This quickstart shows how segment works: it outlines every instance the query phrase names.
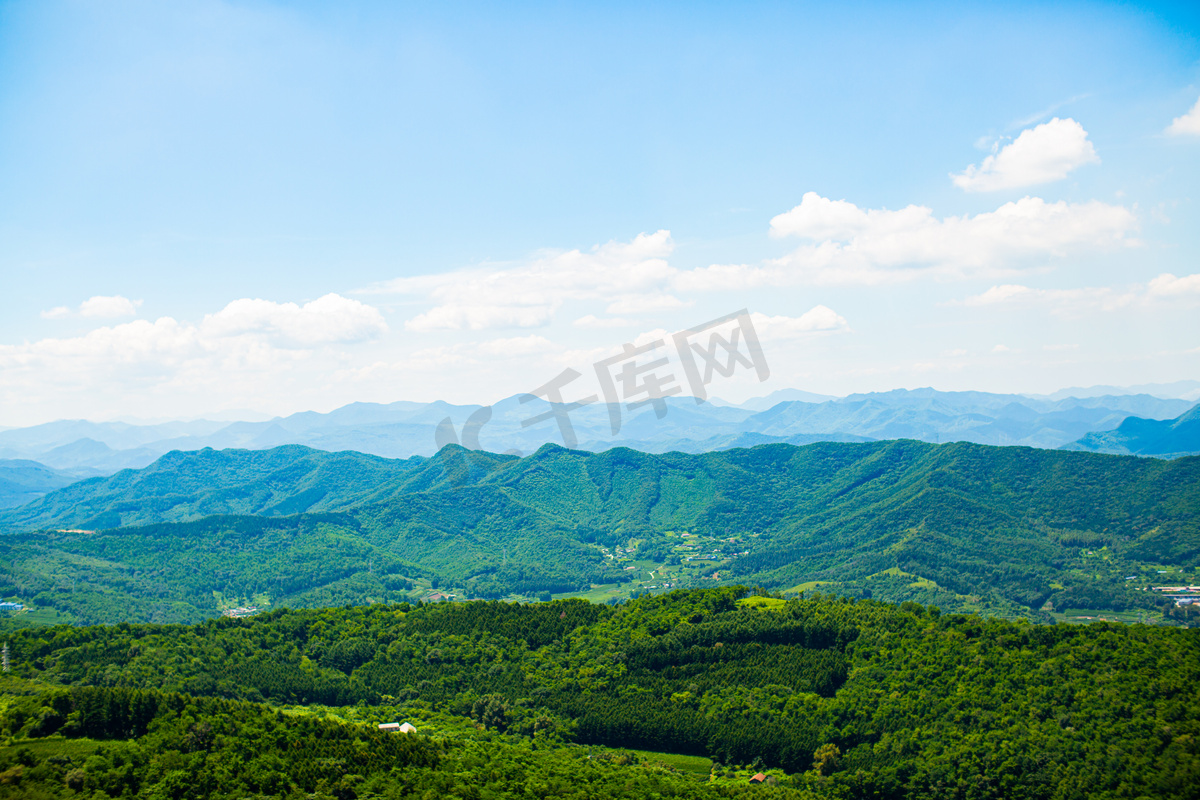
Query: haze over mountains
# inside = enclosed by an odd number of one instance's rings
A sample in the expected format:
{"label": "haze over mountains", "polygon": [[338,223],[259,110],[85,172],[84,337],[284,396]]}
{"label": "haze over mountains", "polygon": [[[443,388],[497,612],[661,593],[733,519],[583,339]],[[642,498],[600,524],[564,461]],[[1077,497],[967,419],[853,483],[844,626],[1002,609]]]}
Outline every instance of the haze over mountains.
{"label": "haze over mountains", "polygon": [[[774,442],[855,441],[908,438],[935,443],[953,441],[1056,448],[1076,442],[1087,434],[1115,430],[1128,416],[1158,421],[1175,419],[1193,407],[1200,383],[1193,381],[1161,386],[1160,396],[1105,387],[1106,394],[1080,388],[1073,397],[1036,397],[978,392],[942,392],[931,389],[900,390],[835,398],[789,389],[734,406],[720,401],[698,404],[691,398],[666,398],[662,419],[648,405],[634,413],[597,403],[569,412],[575,447],[596,452],[622,445],[648,452],[699,452]],[[328,413],[304,412],[264,421],[226,421],[200,420],[143,425],[120,422],[59,421],[31,427],[0,430],[0,459],[35,461],[51,469],[98,474],[143,467],[169,451],[230,448],[263,449],[294,443],[329,451],[351,450],[392,458],[432,455],[449,440],[495,452],[532,452],[545,443],[569,444],[552,418],[525,427],[524,422],[552,410],[550,404],[539,398],[524,404],[515,395],[491,406],[491,418],[471,434],[463,429],[481,406],[401,401],[389,404],[354,403]],[[453,422],[452,438],[438,440],[438,425],[448,418]]]}

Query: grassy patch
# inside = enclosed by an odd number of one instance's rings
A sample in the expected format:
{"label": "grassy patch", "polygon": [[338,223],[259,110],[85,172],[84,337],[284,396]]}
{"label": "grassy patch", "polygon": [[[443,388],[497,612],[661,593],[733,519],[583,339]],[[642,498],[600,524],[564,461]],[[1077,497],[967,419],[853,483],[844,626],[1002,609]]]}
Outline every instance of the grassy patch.
{"label": "grassy patch", "polygon": [[662,752],[628,749],[647,762],[660,763],[678,771],[708,777],[712,767],[712,761],[708,757],[675,754]]}
{"label": "grassy patch", "polygon": [[785,593],[795,593],[811,591],[825,585],[830,585],[837,582],[832,581],[811,581],[802,583],[784,590]]}
{"label": "grassy patch", "polygon": [[0,757],[12,756],[20,749],[30,749],[39,760],[54,756],[66,757],[77,763],[82,761],[104,742],[85,738],[48,737],[37,739],[22,739],[10,745],[0,747]]}
{"label": "grassy patch", "polygon": [[1163,624],[1161,615],[1148,611],[1135,609],[1119,612],[1108,610],[1082,609],[1066,609],[1060,612],[1053,612],[1052,616],[1059,622],[1081,624],[1096,622],[1119,622],[1129,624],[1135,623],[1154,624]]}
{"label": "grassy patch", "polygon": [[786,601],[780,598],[765,597],[759,596],[752,596],[737,600],[737,605],[744,607],[757,608],[764,610],[778,610],[784,607]]}
{"label": "grassy patch", "polygon": [[35,606],[19,612],[8,612],[10,616],[6,617],[14,627],[43,626],[48,626],[64,624],[73,624],[78,620],[74,615],[51,607],[39,607]]}

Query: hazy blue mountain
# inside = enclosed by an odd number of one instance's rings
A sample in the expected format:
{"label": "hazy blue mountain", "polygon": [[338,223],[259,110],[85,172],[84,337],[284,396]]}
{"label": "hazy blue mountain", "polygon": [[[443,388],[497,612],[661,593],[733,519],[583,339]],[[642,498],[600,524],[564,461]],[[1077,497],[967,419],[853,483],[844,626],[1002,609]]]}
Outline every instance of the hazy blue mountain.
{"label": "hazy blue mountain", "polygon": [[1122,387],[1106,385],[1087,387],[1074,387],[1063,389],[1046,396],[1049,399],[1083,398],[1129,394],[1146,394],[1164,398],[1174,398],[1195,401],[1200,399],[1200,380],[1182,380],[1168,383],[1156,383]]}
{"label": "hazy blue mountain", "polygon": [[799,402],[818,403],[840,399],[835,396],[814,393],[796,389],[784,389],[772,392],[766,396],[753,398],[739,404],[734,404],[714,399],[714,403],[718,405],[731,406],[757,411],[764,411],[782,402]]}
{"label": "hazy blue mountain", "polygon": [[741,429],[783,437],[800,433],[842,433],[877,439],[909,438],[933,442],[964,441],[997,445],[1022,445],[1056,449],[1088,432],[1113,427],[1136,410],[1157,418],[1171,418],[1191,405],[1183,400],[1165,400],[1144,395],[1051,401],[976,392],[940,392],[924,389],[849,396],[843,399],[821,403],[786,402],[746,419]]}
{"label": "hazy blue mountain", "polygon": [[38,462],[23,460],[0,459],[0,509],[14,508],[35,500],[49,492],[69,485],[92,475],[87,472],[54,469]]}
{"label": "hazy blue mountain", "polygon": [[[1128,416],[1157,420],[1175,419],[1192,405],[1187,400],[1126,393],[1078,398],[1044,398],[977,392],[942,392],[927,388],[829,398],[789,388],[736,406],[676,396],[664,399],[661,419],[651,405],[635,409],[596,402],[569,412],[575,447],[599,452],[622,445],[649,452],[718,450],[751,442],[865,441],[906,437],[935,443],[953,441],[1059,448],[1091,432],[1114,430]],[[305,412],[263,421],[216,422],[209,420],[149,425],[68,421],[0,432],[0,457],[33,460],[58,468],[90,468],[110,474],[120,469],[145,466],[171,450],[228,449],[268,449],[292,443],[329,451],[353,450],[390,458],[434,455],[440,440],[496,452],[532,453],[546,443],[567,444],[547,401],[539,397],[523,404],[519,394],[485,407],[437,402],[354,403],[327,413]],[[439,440],[438,427],[449,419],[441,434],[449,438]],[[528,426],[523,423],[540,417],[547,418]]]}
{"label": "hazy blue mountain", "polygon": [[152,463],[160,454],[157,450],[142,447],[116,450],[101,442],[88,438],[83,438],[71,443],[54,448],[37,456],[40,462],[57,469],[86,469],[103,474],[110,474],[122,469],[139,469]]}
{"label": "hazy blue mountain", "polygon": [[46,452],[54,448],[87,438],[102,443],[115,450],[132,449],[155,442],[185,436],[207,435],[224,428],[228,423],[202,420],[145,425],[137,425],[121,422],[96,423],[83,420],[64,420],[35,426],[0,431],[0,458],[10,453],[20,453],[22,457]]}
{"label": "hazy blue mountain", "polygon": [[1106,453],[1166,457],[1200,454],[1200,404],[1173,420],[1162,420],[1128,417],[1115,430],[1089,433],[1064,448]]}

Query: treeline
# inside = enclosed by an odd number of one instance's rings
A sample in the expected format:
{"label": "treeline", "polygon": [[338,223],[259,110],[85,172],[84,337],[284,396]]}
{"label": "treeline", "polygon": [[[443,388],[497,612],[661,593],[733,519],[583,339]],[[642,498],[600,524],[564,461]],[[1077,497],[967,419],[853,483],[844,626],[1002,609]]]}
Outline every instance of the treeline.
{"label": "treeline", "polygon": [[427,708],[467,717],[499,733],[707,755],[726,765],[770,764],[798,775],[798,785],[835,797],[1083,798],[1161,795],[1196,797],[1200,769],[1200,631],[1135,625],[1045,626],[952,614],[911,602],[900,605],[822,596],[789,600],[729,587],[646,597],[616,608],[573,601],[521,605],[490,602],[281,611],[246,620],[218,619],[194,626],[65,627],[18,632],[9,643],[15,674],[51,684],[161,690],[281,704],[317,703],[390,709]]}
{"label": "treeline", "polygon": [[[709,786],[691,777],[638,764],[634,758],[592,758],[586,751],[521,742],[466,738],[449,740],[382,732],[371,726],[343,724],[302,714],[286,714],[259,704],[123,688],[77,687],[67,690],[10,684],[5,688],[35,692],[8,703],[0,712],[0,730],[13,744],[0,747],[0,797],[134,797],[179,799],[269,797],[353,800],[360,798],[457,797],[472,800],[497,797],[632,798],[735,797],[745,795],[747,786]],[[780,797],[808,797],[808,793],[777,786]],[[56,737],[44,746],[30,747],[46,736]]]}

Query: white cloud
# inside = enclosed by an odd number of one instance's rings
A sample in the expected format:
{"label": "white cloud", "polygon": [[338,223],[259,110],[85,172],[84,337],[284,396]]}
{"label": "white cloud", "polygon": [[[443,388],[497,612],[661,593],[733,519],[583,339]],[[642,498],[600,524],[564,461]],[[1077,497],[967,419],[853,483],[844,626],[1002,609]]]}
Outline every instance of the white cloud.
{"label": "white cloud", "polygon": [[981,294],[966,298],[961,304],[970,307],[994,306],[1007,304],[1046,305],[1051,306],[1051,312],[1057,315],[1074,316],[1086,311],[1112,311],[1130,306],[1140,298],[1136,292],[1119,290],[1107,287],[1084,287],[1072,289],[1037,289],[1016,285],[995,286]]}
{"label": "white cloud", "polygon": [[730,285],[782,284],[808,282],[822,284],[876,284],[924,277],[955,278],[1010,274],[1030,264],[1100,247],[1128,246],[1139,244],[1130,234],[1139,227],[1135,215],[1126,207],[1094,201],[1080,204],[1052,203],[1032,196],[1004,204],[994,211],[971,216],[936,218],[928,207],[910,206],[897,210],[860,208],[844,200],[834,201],[809,191],[795,208],[771,219],[773,236],[796,236],[816,241],[762,267],[710,267],[678,280],[714,288],[724,279]]}
{"label": "white cloud", "polygon": [[744,264],[725,265],[716,264],[706,267],[698,268],[679,273],[672,282],[675,289],[686,292],[727,291],[731,289],[747,289],[768,286],[779,286],[794,282],[793,277],[787,270],[773,266],[755,266]]}
{"label": "white cloud", "polygon": [[605,328],[628,327],[636,324],[634,321],[623,318],[599,318],[591,314],[577,318],[572,324],[577,327],[586,328],[595,328],[600,329]]}
{"label": "white cloud", "polygon": [[769,316],[756,312],[750,314],[756,334],[763,340],[790,338],[806,334],[819,333],[842,332],[850,330],[847,321],[833,310],[823,305],[818,305],[799,317]]}
{"label": "white cloud", "polygon": [[88,318],[103,318],[107,319],[136,316],[138,307],[142,304],[141,300],[134,301],[119,295],[117,296],[94,296],[82,302],[79,309],[80,316]]}
{"label": "white cloud", "polygon": [[543,354],[557,351],[561,348],[542,336],[534,335],[520,337],[500,338],[472,345],[480,354],[490,357],[496,357],[509,358]]}
{"label": "white cloud", "polygon": [[955,185],[967,191],[992,191],[1033,186],[1064,179],[1075,168],[1100,161],[1084,127],[1071,118],[1061,119],[1056,117],[1050,121],[1024,131],[1012,142],[983,160],[979,166],[970,165],[961,173],[950,176]]}
{"label": "white cloud", "polygon": [[990,288],[982,294],[970,297],[963,301],[966,306],[974,306],[990,305],[1004,302],[1027,295],[1033,291],[1027,287],[1019,285],[999,285]]}
{"label": "white cloud", "polygon": [[1010,348],[1002,344],[998,344],[993,347],[991,352],[996,353],[1003,353],[1012,352],[1011,348]]}
{"label": "white cloud", "polygon": [[651,292],[646,294],[634,295],[626,295],[609,304],[605,311],[612,314],[639,314],[649,312],[681,308],[692,305],[672,295],[660,292]]}
{"label": "white cloud", "polygon": [[68,306],[60,306],[41,312],[41,317],[45,319],[59,319],[76,315],[86,318],[93,318],[112,319],[124,317],[136,316],[138,307],[142,305],[142,300],[132,300],[119,295],[115,296],[94,296],[84,301],[79,306],[75,313]]}
{"label": "white cloud", "polygon": [[224,337],[256,334],[268,337],[275,345],[287,347],[303,347],[369,341],[386,333],[388,327],[378,309],[332,293],[301,306],[294,303],[280,303],[259,299],[241,299],[231,302],[219,312],[206,316],[200,326],[204,333],[211,336]]}
{"label": "white cloud", "polygon": [[719,264],[679,271],[667,261],[675,246],[668,231],[640,235],[628,242],[611,242],[583,251],[543,252],[526,263],[498,265],[396,279],[360,291],[364,294],[392,293],[416,296],[430,305],[405,322],[406,329],[418,332],[542,327],[549,324],[566,302],[604,303],[606,318],[592,313],[577,317],[573,324],[581,328],[624,327],[636,316],[691,306],[688,294],[804,284],[876,284],[927,277],[956,278],[1010,274],[1045,261],[1103,247],[1135,245],[1138,222],[1130,208],[1098,202],[1071,204],[1027,197],[974,216],[936,218],[928,207],[910,206],[897,210],[861,208],[846,200],[833,200],[809,191],[795,208],[771,219],[770,234],[774,237],[798,236],[812,241],[784,257],[756,264]]}
{"label": "white cloud", "polygon": [[527,264],[460,270],[448,273],[396,279],[367,289],[363,293],[393,293],[426,296],[435,306],[406,322],[406,329],[417,331],[535,327],[548,324],[557,310],[568,300],[606,301],[609,313],[626,314],[684,306],[684,302],[668,293],[670,281],[678,272],[665,261],[674,248],[669,231],[661,230],[651,234],[642,233],[629,242],[610,242],[587,251],[544,252]]}
{"label": "white cloud", "polygon": [[1164,273],[1151,280],[1148,285],[1149,294],[1157,296],[1167,296],[1193,294],[1200,294],[1200,273],[1181,277],[1168,273]]}
{"label": "white cloud", "polygon": [[1087,311],[1103,311],[1108,312],[1135,306],[1148,308],[1156,302],[1161,303],[1171,299],[1183,299],[1200,295],[1200,274],[1177,277],[1169,273],[1164,273],[1149,281],[1145,286],[1135,285],[1122,289],[1110,287],[1085,287],[1069,289],[1034,289],[1020,285],[1003,285],[993,286],[983,293],[965,298],[960,304],[969,307],[995,306],[1008,304],[1049,305],[1054,314],[1074,315]]}
{"label": "white cloud", "polygon": [[236,300],[195,325],[164,316],[152,321],[142,319],[96,328],[78,337],[45,339],[16,345],[0,345],[0,368],[6,376],[0,391],[0,407],[22,401],[54,404],[76,392],[93,399],[108,397],[114,405],[127,407],[136,402],[153,402],[153,397],[195,398],[210,408],[220,403],[253,404],[259,398],[274,394],[292,399],[312,391],[311,372],[295,370],[299,364],[332,366],[341,357],[328,346],[371,340],[387,330],[379,310],[334,294],[303,305],[256,300]]}
{"label": "white cloud", "polygon": [[1165,132],[1169,135],[1200,135],[1200,100],[1199,98],[1194,106],[1186,113],[1174,119],[1172,123],[1168,126]]}
{"label": "white cloud", "polygon": [[929,213],[928,209],[910,205],[897,213],[885,210],[864,210],[845,200],[833,200],[822,197],[815,192],[808,192],[803,195],[801,204],[789,211],[775,216],[770,223],[770,235],[777,237],[795,236],[816,240],[847,240],[873,229],[895,229],[907,227]]}

